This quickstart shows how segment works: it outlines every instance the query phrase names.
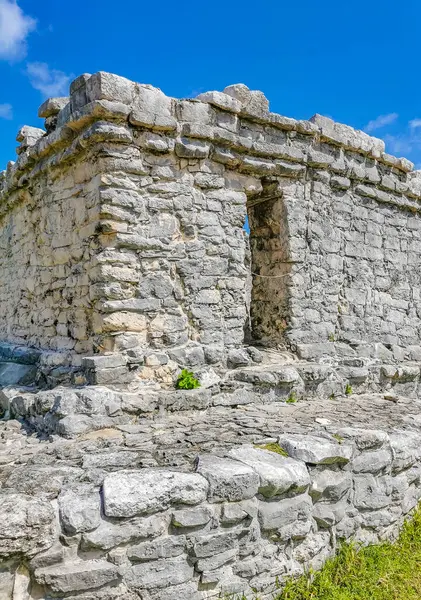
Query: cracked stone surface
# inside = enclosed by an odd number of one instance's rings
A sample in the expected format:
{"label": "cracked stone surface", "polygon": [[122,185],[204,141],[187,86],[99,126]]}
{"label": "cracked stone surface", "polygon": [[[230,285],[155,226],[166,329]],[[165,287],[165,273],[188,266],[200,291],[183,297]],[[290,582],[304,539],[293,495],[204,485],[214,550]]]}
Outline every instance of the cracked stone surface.
{"label": "cracked stone surface", "polygon": [[[334,432],[338,429],[348,426],[391,431],[397,429],[418,431],[421,420],[421,400],[400,397],[393,400],[386,400],[383,395],[367,395],[350,396],[333,400],[322,400],[300,401],[294,404],[277,403],[258,405],[249,404],[237,407],[213,407],[203,411],[185,411],[181,413],[170,413],[152,418],[135,418],[131,424],[101,429],[80,436],[70,441],[53,435],[51,440],[40,440],[34,435],[27,434],[18,421],[0,421],[0,462],[3,473],[7,473],[13,467],[14,478],[19,479],[16,473],[24,470],[26,464],[36,465],[39,472],[43,465],[54,465],[57,470],[60,464],[88,468],[94,471],[99,469],[114,470],[131,466],[182,466],[191,468],[196,455],[202,451],[226,450],[237,445],[249,443],[259,444],[277,440],[282,433]],[[51,480],[46,489],[55,487]],[[30,487],[33,483],[29,481],[26,485]],[[18,480],[17,485],[24,487]]]}

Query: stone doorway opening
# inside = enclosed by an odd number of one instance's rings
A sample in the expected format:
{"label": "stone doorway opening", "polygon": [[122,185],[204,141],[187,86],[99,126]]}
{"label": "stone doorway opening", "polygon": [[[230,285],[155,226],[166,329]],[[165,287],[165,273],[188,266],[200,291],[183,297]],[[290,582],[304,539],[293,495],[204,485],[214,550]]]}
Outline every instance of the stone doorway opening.
{"label": "stone doorway opening", "polygon": [[286,209],[282,196],[282,190],[277,179],[265,177],[262,181],[262,189],[259,193],[248,198],[247,205],[247,220],[249,228],[249,253],[248,260],[249,276],[247,286],[247,297],[249,318],[245,338],[247,342],[270,347],[276,347],[284,344],[285,339],[284,335],[289,323],[289,292],[288,288],[291,264],[288,260],[289,236]]}

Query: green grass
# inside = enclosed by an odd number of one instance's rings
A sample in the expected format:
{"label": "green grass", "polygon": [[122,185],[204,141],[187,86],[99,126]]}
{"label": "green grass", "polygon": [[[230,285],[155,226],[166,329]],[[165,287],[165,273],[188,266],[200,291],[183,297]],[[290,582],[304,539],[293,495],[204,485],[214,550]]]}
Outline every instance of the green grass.
{"label": "green grass", "polygon": [[384,543],[359,549],[353,544],[344,544],[335,557],[327,561],[321,571],[303,576],[296,580],[290,579],[276,600],[421,600],[421,509],[418,508],[413,519],[405,524],[397,543]]}
{"label": "green grass", "polygon": [[293,391],[291,391],[291,392],[286,400],[286,403],[291,404],[293,404],[297,402],[297,396],[295,392]]}
{"label": "green grass", "polygon": [[276,443],[267,443],[269,444],[261,445],[257,445],[254,447],[277,453],[284,457],[288,457],[288,453],[280,446]]}
{"label": "green grass", "polygon": [[[343,544],[336,556],[328,560],[320,571],[309,573],[296,579],[289,578],[280,593],[274,595],[274,600],[421,600],[421,504],[414,514],[413,519],[406,522],[396,543],[387,542],[358,549],[355,544]],[[241,597],[234,600],[246,600]]]}

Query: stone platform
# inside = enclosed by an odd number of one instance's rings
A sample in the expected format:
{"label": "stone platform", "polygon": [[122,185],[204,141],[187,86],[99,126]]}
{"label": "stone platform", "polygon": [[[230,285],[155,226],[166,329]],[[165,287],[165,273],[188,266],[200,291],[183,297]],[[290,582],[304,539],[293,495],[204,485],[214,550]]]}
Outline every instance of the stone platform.
{"label": "stone platform", "polygon": [[[208,406],[182,410],[154,407],[154,413],[124,413],[121,408],[124,396],[138,397],[144,408],[147,394],[138,395],[94,386],[89,388],[66,388],[24,393],[7,388],[0,392],[3,403],[8,402],[11,419],[0,422],[0,554],[3,560],[0,581],[5,598],[29,600],[57,598],[170,600],[180,597],[196,600],[244,593],[250,599],[258,589],[260,599],[273,597],[275,583],[310,566],[317,568],[335,549],[339,541],[351,537],[365,543],[393,538],[421,496],[421,437],[419,433],[421,400],[392,393],[354,394],[333,398],[274,402]],[[56,432],[63,426],[65,405],[73,410],[85,405],[85,414],[71,415],[97,422],[95,428],[68,429],[64,438]],[[197,407],[200,397],[213,397],[206,390],[184,392]],[[108,415],[98,413],[99,403],[108,410]],[[149,406],[155,406],[152,390]]]}

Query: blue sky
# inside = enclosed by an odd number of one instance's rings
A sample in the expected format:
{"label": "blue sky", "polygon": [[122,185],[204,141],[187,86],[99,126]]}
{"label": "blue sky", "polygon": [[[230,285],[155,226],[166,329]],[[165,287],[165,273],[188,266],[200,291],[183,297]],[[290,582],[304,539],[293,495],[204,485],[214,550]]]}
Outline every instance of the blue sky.
{"label": "blue sky", "polygon": [[174,97],[190,97],[208,90],[222,90],[226,85],[242,82],[254,89],[262,89],[270,101],[272,111],[297,118],[308,118],[318,112],[385,139],[388,152],[409,157],[421,169],[421,77],[418,67],[420,63],[421,1],[412,0],[400,3],[385,0],[319,1],[249,0],[181,0],[147,2],[140,0],[74,0],[70,3],[58,0],[0,0],[0,169],[5,167],[8,160],[15,158],[15,135],[23,124],[43,126],[37,116],[38,105],[48,96],[67,95],[69,80],[84,72],[111,71],[143,83],[151,83]]}

